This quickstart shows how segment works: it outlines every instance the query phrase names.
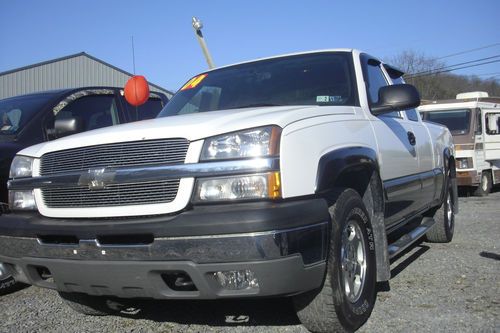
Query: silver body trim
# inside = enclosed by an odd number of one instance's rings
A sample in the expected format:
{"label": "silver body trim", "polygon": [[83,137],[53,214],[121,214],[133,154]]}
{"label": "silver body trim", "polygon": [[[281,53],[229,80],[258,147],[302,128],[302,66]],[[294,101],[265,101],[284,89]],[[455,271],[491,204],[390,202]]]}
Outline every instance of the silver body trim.
{"label": "silver body trim", "polygon": [[398,255],[412,244],[422,237],[435,223],[434,219],[430,217],[425,217],[422,222],[421,225],[412,230],[408,233],[404,235],[396,241],[388,246],[388,252],[391,259]]}
{"label": "silver body trim", "polygon": [[173,179],[197,177],[207,177],[226,176],[250,173],[277,171],[279,170],[279,157],[273,157],[271,158],[261,158],[212,162],[193,163],[170,165],[158,165],[134,167],[112,168],[104,168],[100,169],[97,178],[95,170],[88,170],[81,172],[74,172],[54,175],[15,179],[8,181],[8,188],[11,190],[28,190],[40,188],[54,188],[65,187],[73,185],[91,185],[93,181],[98,181],[101,187],[111,184],[119,184],[135,182],[141,182],[156,181],[159,179]]}

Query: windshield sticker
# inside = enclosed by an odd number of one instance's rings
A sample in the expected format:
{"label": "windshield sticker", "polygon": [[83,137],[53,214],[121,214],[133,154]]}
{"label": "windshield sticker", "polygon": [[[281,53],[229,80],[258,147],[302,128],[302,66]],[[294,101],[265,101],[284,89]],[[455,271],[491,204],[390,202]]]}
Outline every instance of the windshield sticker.
{"label": "windshield sticker", "polygon": [[181,91],[195,88],[197,86],[209,75],[207,74],[201,74],[203,75],[196,76],[194,77],[190,80],[180,89]]}
{"label": "windshield sticker", "polygon": [[319,103],[327,103],[336,102],[340,102],[342,101],[342,97],[340,96],[317,96],[316,98],[316,102]]}

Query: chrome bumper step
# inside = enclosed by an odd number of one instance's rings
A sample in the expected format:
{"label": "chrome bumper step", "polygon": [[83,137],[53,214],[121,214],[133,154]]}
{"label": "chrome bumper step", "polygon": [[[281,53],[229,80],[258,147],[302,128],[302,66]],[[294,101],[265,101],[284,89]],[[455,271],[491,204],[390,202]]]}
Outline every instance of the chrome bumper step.
{"label": "chrome bumper step", "polygon": [[409,232],[405,234],[393,243],[389,244],[388,248],[389,258],[392,259],[418,240],[429,231],[431,227],[435,224],[435,220],[430,217],[424,217],[420,225],[413,229]]}

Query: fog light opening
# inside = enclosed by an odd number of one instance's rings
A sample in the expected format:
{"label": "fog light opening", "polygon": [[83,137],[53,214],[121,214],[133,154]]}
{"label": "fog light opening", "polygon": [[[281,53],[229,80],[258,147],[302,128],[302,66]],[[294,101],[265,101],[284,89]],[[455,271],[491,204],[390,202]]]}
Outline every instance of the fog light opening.
{"label": "fog light opening", "polygon": [[9,204],[10,210],[36,210],[37,207],[33,190],[23,191],[15,191],[9,190]]}
{"label": "fog light opening", "polygon": [[228,290],[237,290],[254,289],[258,289],[259,287],[258,279],[255,277],[254,273],[250,270],[233,270],[231,271],[220,271],[213,273],[214,277],[217,282],[223,289]]}
{"label": "fog light opening", "polygon": [[174,271],[166,273],[160,275],[169,288],[175,291],[198,291],[194,283],[191,278],[186,272],[180,271]]}
{"label": "fog light opening", "polygon": [[43,266],[35,266],[36,270],[41,280],[50,282],[54,282],[53,279],[52,274],[48,268]]}
{"label": "fog light opening", "polygon": [[11,272],[7,264],[0,262],[0,280],[3,280],[11,276]]}

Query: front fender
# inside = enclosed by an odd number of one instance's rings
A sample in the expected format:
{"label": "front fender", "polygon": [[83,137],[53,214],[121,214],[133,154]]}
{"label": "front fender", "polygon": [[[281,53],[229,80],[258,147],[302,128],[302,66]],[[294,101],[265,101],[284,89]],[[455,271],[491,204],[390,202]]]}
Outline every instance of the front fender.
{"label": "front fender", "polygon": [[333,187],[342,173],[348,170],[352,170],[352,171],[365,169],[372,171],[379,171],[376,152],[372,149],[367,147],[345,147],[330,152],[322,156],[320,159],[317,172],[316,185],[316,192],[321,193],[327,191]]}

